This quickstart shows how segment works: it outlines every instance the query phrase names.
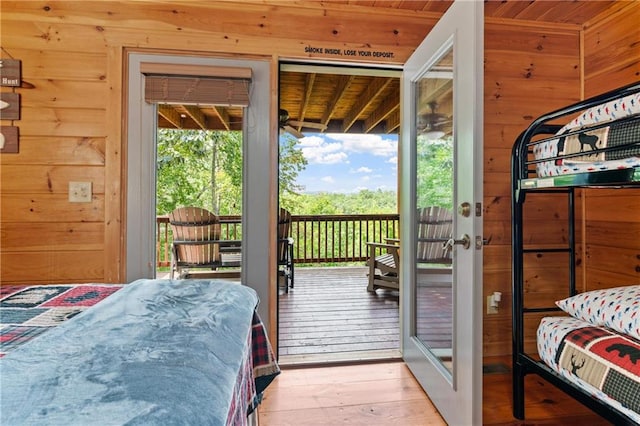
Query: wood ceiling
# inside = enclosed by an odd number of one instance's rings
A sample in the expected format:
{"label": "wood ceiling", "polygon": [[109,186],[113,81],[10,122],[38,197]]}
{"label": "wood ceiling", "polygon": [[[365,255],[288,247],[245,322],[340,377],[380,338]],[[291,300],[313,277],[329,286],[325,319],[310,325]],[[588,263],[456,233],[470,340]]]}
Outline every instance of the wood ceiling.
{"label": "wood ceiling", "polygon": [[[290,120],[318,123],[327,126],[325,130],[294,125],[295,130],[305,132],[352,133],[397,133],[400,122],[399,106],[400,98],[400,85],[398,71],[325,67],[312,67],[306,68],[292,64],[284,64],[280,72],[280,108],[286,110]],[[581,25],[589,21],[610,7],[615,1],[550,1],[539,0],[521,1],[513,0],[485,1],[485,16],[500,19],[511,19]],[[159,108],[159,126],[165,128],[221,130],[241,130],[243,109],[218,106],[200,106],[166,105]],[[345,8],[369,8],[378,13],[382,8],[400,9],[433,14],[443,14],[453,1],[425,0],[324,0],[323,4]],[[286,1],[273,2],[286,6]],[[296,2],[296,7],[300,7],[305,2]]]}

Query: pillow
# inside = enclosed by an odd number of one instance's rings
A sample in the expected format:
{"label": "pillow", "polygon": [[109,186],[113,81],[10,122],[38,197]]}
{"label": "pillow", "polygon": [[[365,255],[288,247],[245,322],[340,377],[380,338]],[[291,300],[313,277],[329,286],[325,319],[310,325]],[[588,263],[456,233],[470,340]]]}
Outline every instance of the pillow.
{"label": "pillow", "polygon": [[598,326],[603,326],[624,334],[640,339],[640,285],[634,285],[584,292],[562,300],[556,301],[556,305],[565,312],[574,317]]}

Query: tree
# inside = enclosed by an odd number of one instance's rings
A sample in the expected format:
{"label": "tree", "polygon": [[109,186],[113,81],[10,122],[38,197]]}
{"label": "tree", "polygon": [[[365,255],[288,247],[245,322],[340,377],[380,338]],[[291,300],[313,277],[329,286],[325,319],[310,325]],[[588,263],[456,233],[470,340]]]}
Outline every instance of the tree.
{"label": "tree", "polygon": [[416,155],[417,153],[416,201],[418,207],[431,206],[438,206],[452,209],[453,205],[453,168],[454,164],[453,153],[453,137],[449,137],[436,140],[428,140],[419,138],[417,142]]}
{"label": "tree", "polygon": [[210,208],[211,202],[209,183],[211,179],[211,157],[213,142],[208,132],[185,130],[159,129],[157,140],[157,192],[156,210],[159,215],[168,213],[177,207],[190,205]]}
{"label": "tree", "polygon": [[[163,215],[168,213],[177,207],[189,205],[207,208],[221,215],[238,215],[242,213],[242,177],[243,166],[242,133],[238,131],[211,131],[158,129],[157,160],[157,215]],[[308,164],[300,149],[296,146],[297,140],[291,137],[280,140],[280,190],[289,208],[296,204],[295,198],[302,188],[295,182],[299,174]]]}
{"label": "tree", "polygon": [[301,150],[297,145],[298,140],[288,134],[286,134],[280,137],[279,144],[279,194],[281,206],[291,211],[294,211],[294,207],[300,204],[300,193],[304,188],[296,182],[299,173],[305,169],[308,163]]}

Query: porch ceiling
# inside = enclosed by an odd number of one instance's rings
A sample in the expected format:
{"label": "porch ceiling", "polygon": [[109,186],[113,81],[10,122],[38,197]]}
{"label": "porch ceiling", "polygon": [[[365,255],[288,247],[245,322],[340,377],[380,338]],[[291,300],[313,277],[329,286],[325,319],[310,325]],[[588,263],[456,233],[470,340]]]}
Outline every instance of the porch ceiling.
{"label": "porch ceiling", "polygon": [[[323,131],[298,125],[290,126],[299,131],[354,133],[397,133],[399,126],[399,114],[400,88],[399,75],[392,72],[377,72],[370,70],[355,74],[335,68],[318,67],[305,69],[292,65],[283,67],[280,73],[280,108],[288,111],[288,120],[317,123],[327,127]],[[549,2],[541,0],[525,1],[510,0],[494,1],[485,0],[485,16],[493,18],[510,19],[571,24],[585,24],[610,7],[616,1],[590,1],[586,0]],[[163,128],[222,130],[240,130],[242,122],[242,108],[219,106],[203,106],[167,105],[159,108],[158,125]],[[407,10],[433,15],[444,13],[453,2],[448,0],[324,0],[325,4],[342,8],[371,9],[371,13],[379,13],[383,8]],[[272,1],[284,7],[288,6],[286,1]],[[295,8],[304,7],[305,2],[295,2]],[[448,111],[437,111],[446,115]]]}

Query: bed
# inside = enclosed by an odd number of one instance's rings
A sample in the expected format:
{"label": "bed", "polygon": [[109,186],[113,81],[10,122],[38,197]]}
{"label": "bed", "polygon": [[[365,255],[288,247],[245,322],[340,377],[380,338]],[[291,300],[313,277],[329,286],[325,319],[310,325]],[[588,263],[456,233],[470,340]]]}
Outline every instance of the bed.
{"label": "bed", "polygon": [[[513,414],[517,419],[524,420],[525,376],[533,373],[542,377],[615,424],[640,424],[640,287],[639,283],[607,283],[606,288],[582,293],[576,291],[576,238],[575,189],[580,188],[640,188],[640,81],[549,113],[537,119],[517,138],[512,151],[512,172],[513,350]],[[524,213],[526,201],[541,194],[547,197],[560,197],[567,206],[565,245],[534,245],[524,241]],[[527,296],[532,290],[525,281],[527,260],[541,254],[545,257],[565,256],[567,260],[567,283],[557,283],[566,287],[566,296],[544,307],[539,303],[527,303]],[[527,331],[537,324],[534,351],[528,346]]]}
{"label": "bed", "polygon": [[90,284],[80,285],[15,286],[3,287],[0,302],[2,357],[0,361],[1,381],[0,424],[72,425],[91,424],[117,425],[162,424],[245,425],[259,403],[264,390],[280,371],[256,309],[258,299],[254,290],[240,284],[219,280],[192,279],[188,280],[139,280],[127,285]]}

